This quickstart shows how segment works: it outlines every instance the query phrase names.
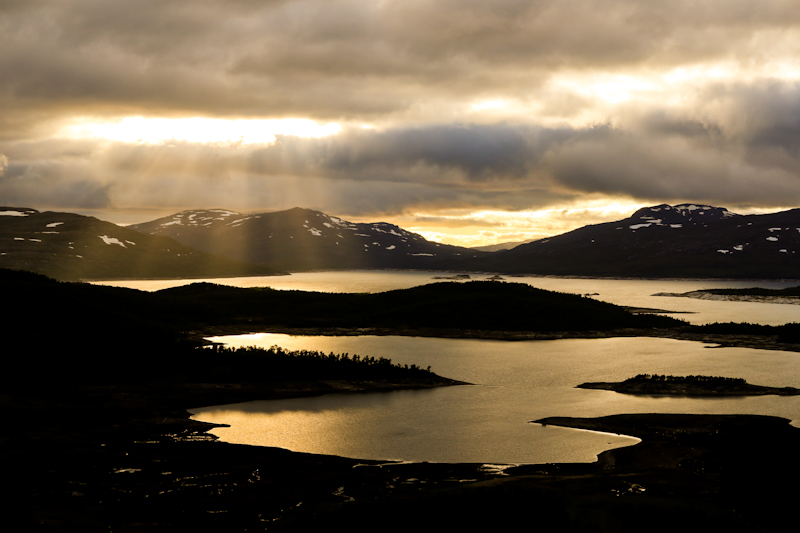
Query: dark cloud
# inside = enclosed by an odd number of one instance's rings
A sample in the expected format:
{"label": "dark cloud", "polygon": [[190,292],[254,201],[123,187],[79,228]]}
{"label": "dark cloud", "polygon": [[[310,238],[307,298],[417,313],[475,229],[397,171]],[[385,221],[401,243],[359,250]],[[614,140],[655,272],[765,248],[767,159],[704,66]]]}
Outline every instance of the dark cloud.
{"label": "dark cloud", "polygon": [[[800,199],[800,85],[769,78],[769,65],[796,57],[800,10],[797,0],[728,0],[652,2],[633,0],[454,0],[394,2],[367,0],[120,0],[0,1],[0,202],[81,207],[155,205],[183,207],[216,206],[249,209],[310,206],[345,214],[398,213],[441,208],[527,209],[575,199],[585,194],[616,195],[647,201],[700,201],[725,205],[785,206]],[[303,117],[346,124],[340,134],[318,139],[283,136],[272,146],[175,143],[147,144],[65,140],[54,134],[63,118],[131,116]],[[662,72],[722,60],[758,78],[735,83],[700,80],[672,103],[653,101],[608,106],[581,85],[583,74],[622,78],[627,74]],[[472,103],[500,98],[542,111],[540,116],[504,115],[504,121],[472,113]],[[363,121],[375,129],[353,127]]]}
{"label": "dark cloud", "polygon": [[[730,106],[742,111],[739,120],[761,124],[746,128],[746,136],[728,126],[662,112],[641,115],[626,125],[603,125],[581,128],[548,128],[525,125],[436,125],[382,130],[346,130],[338,135],[317,139],[282,136],[273,145],[207,144],[172,142],[153,145],[79,141],[50,141],[0,144],[0,150],[9,158],[2,192],[8,189],[13,178],[16,198],[24,191],[38,191],[31,197],[58,196],[63,203],[79,197],[81,204],[115,201],[119,204],[173,202],[184,206],[218,204],[224,197],[229,206],[292,205],[336,206],[342,213],[393,213],[439,207],[477,207],[513,210],[539,207],[591,192],[657,201],[701,201],[725,205],[782,205],[800,200],[800,155],[794,148],[800,136],[793,98],[786,96],[786,112],[779,112],[781,100],[759,87],[747,92],[733,89]],[[49,186],[51,182],[81,184],[71,193]],[[758,101],[777,107],[770,114],[755,105],[747,112],[748,103]],[[783,152],[783,159],[768,156]]]}
{"label": "dark cloud", "polygon": [[101,208],[110,206],[109,186],[91,177],[74,175],[74,168],[66,169],[57,165],[38,165],[32,166],[16,165],[11,162],[0,175],[0,203],[6,205],[71,208]]}
{"label": "dark cloud", "polygon": [[0,103],[19,112],[45,108],[57,112],[90,107],[95,112],[126,110],[144,114],[189,113],[208,115],[298,115],[324,119],[387,116],[401,112],[426,112],[418,107],[420,101],[446,102],[502,94],[524,99],[559,70],[588,68],[598,71],[668,67],[724,58],[746,61],[760,60],[761,48],[753,43],[768,40],[770,47],[793,43],[791,31],[800,22],[800,5],[787,0],[742,1],[718,0],[699,3],[687,0],[665,3],[624,0],[596,0],[375,2],[371,0],[320,0],[272,1],[182,0],[167,2],[152,0],[76,0],[68,2],[5,2],[0,13]]}
{"label": "dark cloud", "polygon": [[502,125],[434,125],[425,127],[401,128],[384,131],[354,130],[329,138],[310,140],[293,137],[282,137],[274,144],[252,154],[250,169],[254,172],[270,174],[291,172],[297,174],[315,172],[357,179],[376,179],[396,181],[417,180],[421,177],[438,182],[446,182],[454,179],[475,182],[522,179],[534,172],[533,166],[550,145],[570,133],[562,130],[547,130],[537,127]]}

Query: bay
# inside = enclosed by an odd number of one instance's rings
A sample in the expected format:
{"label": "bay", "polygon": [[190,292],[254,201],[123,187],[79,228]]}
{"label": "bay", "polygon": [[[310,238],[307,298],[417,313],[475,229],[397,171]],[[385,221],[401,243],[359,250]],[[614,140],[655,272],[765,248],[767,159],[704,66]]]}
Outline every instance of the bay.
{"label": "bay", "polygon": [[[211,339],[232,346],[273,346],[390,358],[396,363],[431,367],[437,374],[475,384],[429,390],[329,395],[312,398],[253,402],[191,409],[194,419],[232,425],[212,430],[222,441],[368,459],[451,462],[510,463],[589,462],[601,451],[638,442],[629,437],[530,424],[531,420],[552,416],[593,417],[624,413],[673,413],[756,414],[780,416],[800,425],[800,397],[696,398],[630,396],[607,391],[575,389],[584,381],[619,381],[640,373],[683,375],[695,374],[740,377],[759,385],[800,387],[800,354],[742,348],[715,348],[695,342],[650,338],[581,339],[509,342],[468,339],[441,339],[391,336],[321,337],[259,333]],[[732,321],[775,325],[800,321],[800,306],[746,302],[712,301],[652,296],[659,292],[678,293],[710,288],[751,287],[781,288],[795,286],[798,282],[758,281],[601,279],[530,277],[506,278],[544,289],[585,295],[619,305],[677,311],[673,316],[697,324]],[[461,274],[399,271],[338,271],[301,273],[283,276],[194,280],[144,280],[102,283],[152,291],[202,280],[235,286],[330,292],[381,292],[441,281],[432,277]],[[469,273],[475,280],[488,277]]]}
{"label": "bay", "polygon": [[391,358],[395,363],[428,366],[441,375],[476,384],[430,390],[364,394],[330,395],[314,398],[256,402],[192,409],[193,419],[232,425],[212,431],[224,441],[367,459],[387,459],[417,461],[511,463],[592,462],[600,451],[637,442],[627,437],[546,427],[528,422],[548,416],[593,417],[624,413],[762,414],[785,417],[797,424],[800,419],[800,397],[696,398],[630,396],[607,391],[576,389],[584,381],[619,381],[639,373],[720,375],[743,378],[752,383],[779,386],[800,386],[800,356],[795,353],[738,348],[711,348],[697,342],[647,338],[579,339],[518,342],[408,337],[300,337],[277,334],[257,334],[213,338],[232,346],[281,346],[288,349],[307,349]]}

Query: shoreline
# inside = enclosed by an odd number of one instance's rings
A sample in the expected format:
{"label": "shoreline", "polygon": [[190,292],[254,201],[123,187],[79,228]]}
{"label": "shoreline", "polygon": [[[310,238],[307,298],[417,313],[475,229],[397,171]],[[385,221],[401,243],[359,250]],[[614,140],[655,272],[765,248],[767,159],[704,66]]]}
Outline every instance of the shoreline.
{"label": "shoreline", "polygon": [[292,327],[269,325],[244,324],[238,325],[207,327],[201,330],[189,332],[190,337],[208,345],[207,337],[264,333],[284,334],[294,336],[399,336],[516,341],[557,340],[562,339],[589,339],[623,337],[641,337],[666,338],[719,345],[711,348],[734,347],[800,352],[800,344],[779,342],[776,335],[732,335],[682,332],[677,330],[659,330],[630,328],[607,331],[589,331],[541,332],[509,331],[421,328],[339,327],[326,328],[318,327]]}
{"label": "shoreline", "polygon": [[[526,278],[579,279],[653,281],[700,281],[719,282],[730,281],[753,282],[800,282],[800,278],[693,278],[620,276],[589,276],[499,272],[501,271],[476,271],[413,269],[316,269],[310,270],[289,271],[272,274],[262,274],[247,276],[216,276],[221,279],[233,277],[256,277],[279,276],[308,273],[347,272],[402,272],[443,273],[447,274],[460,273],[473,275],[490,276],[497,275],[512,278]],[[161,278],[122,278],[100,279],[81,279],[85,282],[106,281],[138,281],[198,279],[214,279],[207,276],[202,277],[172,278],[167,279]]]}
{"label": "shoreline", "polygon": [[[2,441],[3,457],[10,469],[5,487],[10,519],[19,518],[32,529],[44,527],[51,531],[122,529],[140,531],[222,530],[226,531],[265,530],[290,531],[344,524],[352,531],[371,531],[378,525],[391,531],[406,531],[411,527],[489,527],[505,520],[510,526],[536,513],[538,524],[590,526],[609,531],[631,530],[643,515],[670,508],[669,526],[734,525],[733,531],[779,524],[792,512],[793,491],[783,490],[780,481],[800,473],[800,460],[795,451],[800,442],[800,431],[782,418],[750,415],[682,415],[638,414],[586,419],[553,417],[532,422],[626,435],[642,439],[638,444],[602,452],[595,463],[505,465],[391,462],[308,454],[280,449],[222,443],[206,432],[216,425],[192,420],[184,405],[221,401],[247,401],[251,391],[235,387],[136,387],[130,386],[49,392],[50,399],[37,395],[16,402],[28,416],[38,412],[40,418],[11,420],[22,432]],[[329,384],[283,383],[273,389],[274,397],[295,397],[327,392]]]}
{"label": "shoreline", "polygon": [[684,293],[677,293],[661,292],[653,294],[652,296],[667,297],[676,297],[703,300],[735,302],[743,302],[762,303],[786,305],[800,305],[800,297],[796,296],[761,295],[727,294],[717,294],[708,290],[698,290]]}
{"label": "shoreline", "polygon": [[580,384],[575,388],[599,390],[607,390],[623,394],[654,396],[718,397],[778,395],[783,396],[791,396],[800,395],[800,389],[792,387],[773,387],[753,385],[746,383],[738,387],[725,388],[724,385],[717,388],[712,388],[690,383],[680,383],[662,382],[656,383],[644,382],[633,383],[625,382],[589,382]]}

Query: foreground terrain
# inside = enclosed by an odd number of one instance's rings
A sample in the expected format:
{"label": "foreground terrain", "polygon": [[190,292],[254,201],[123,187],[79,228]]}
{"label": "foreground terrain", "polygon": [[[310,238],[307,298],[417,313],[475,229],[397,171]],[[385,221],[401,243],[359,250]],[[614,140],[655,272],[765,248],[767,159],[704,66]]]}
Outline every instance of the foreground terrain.
{"label": "foreground terrain", "polygon": [[791,517],[794,492],[784,490],[784,481],[800,473],[798,430],[780,418],[745,416],[625,415],[594,420],[548,419],[540,423],[628,434],[644,439],[639,445],[603,453],[596,464],[525,465],[499,469],[478,464],[397,464],[294,453],[285,450],[223,444],[204,432],[212,426],[188,419],[187,408],[251,400],[403,388],[459,385],[421,368],[393,366],[389,361],[308,353],[286,354],[279,350],[233,350],[198,348],[198,336],[215,328],[278,327],[353,332],[368,326],[386,333],[519,336],[646,334],[657,335],[712,335],[737,341],[768,338],[791,347],[796,324],[781,329],[731,323],[696,327],[665,317],[634,315],[612,304],[505,283],[446,283],[373,295],[341,295],[233,288],[202,284],[155,293],[55,281],[30,273],[0,270],[0,285],[10,310],[2,380],[3,433],[0,442],[4,518],[20,531],[222,531],[305,530],[343,526],[349,530],[474,529],[526,522],[545,527],[568,526],[614,531],[643,527],[664,531],[724,528],[733,531],[771,531]]}
{"label": "foreground terrain", "polygon": [[[793,518],[795,493],[784,482],[800,474],[800,461],[796,453],[800,431],[781,418],[725,415],[621,415],[596,419],[549,418],[535,422],[638,436],[644,441],[634,446],[603,452],[593,464],[512,465],[504,469],[482,464],[391,463],[294,453],[285,450],[218,443],[204,432],[210,425],[191,421],[181,406],[233,401],[236,391],[127,386],[123,387],[93,387],[14,397],[13,416],[5,422],[14,429],[2,442],[4,520],[20,525],[18,531],[291,531],[341,527],[351,531],[389,531],[496,528],[534,521],[538,527],[593,528],[602,531],[627,531],[649,521],[648,531],[686,530],[773,531]],[[272,397],[316,394],[314,387],[292,392],[276,385]],[[260,397],[269,397],[269,390],[262,388]]]}

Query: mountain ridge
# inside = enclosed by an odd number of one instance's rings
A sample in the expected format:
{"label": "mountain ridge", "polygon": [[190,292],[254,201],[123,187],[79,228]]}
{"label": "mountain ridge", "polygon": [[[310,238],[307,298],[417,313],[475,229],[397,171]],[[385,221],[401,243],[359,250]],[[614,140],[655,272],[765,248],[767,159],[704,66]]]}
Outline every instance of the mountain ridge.
{"label": "mountain ridge", "polygon": [[151,221],[128,226],[138,231],[169,236],[190,247],[243,261],[284,270],[359,269],[393,268],[400,269],[445,269],[449,259],[462,255],[478,256],[484,253],[475,250],[429,241],[420,235],[386,222],[355,223],[314,210],[296,207],[288,210],[252,214],[248,215],[224,209],[202,210],[188,210]]}
{"label": "mountain ridge", "polygon": [[761,215],[738,215],[723,208],[700,204],[660,205],[639,209],[630,217],[617,221],[585,226],[563,234],[521,245],[485,258],[462,261],[460,266],[465,269],[521,274],[613,277],[673,278],[800,279],[800,209]]}
{"label": "mountain ridge", "polygon": [[0,207],[0,268],[31,271],[62,280],[95,279],[219,277],[275,274],[277,271],[261,266],[251,265],[195,250],[167,237],[146,234],[91,217],[70,213],[37,210],[23,207]]}
{"label": "mountain ridge", "polygon": [[[519,245],[506,251],[488,252],[433,242],[395,225],[383,222],[355,223],[317,211],[298,207],[282,211],[247,214],[225,209],[188,210],[147,222],[123,227],[89,217],[67,213],[40,212],[30,208],[0,207],[0,267],[31,270],[62,279],[97,279],[157,277],[221,277],[233,275],[261,275],[285,271],[381,269],[424,270],[594,277],[769,279],[800,279],[800,208],[765,215],[742,215],[706,204],[687,203],[674,205],[662,204],[641,208],[626,219],[584,226],[562,234]],[[142,245],[146,241],[147,254],[131,253]]]}

